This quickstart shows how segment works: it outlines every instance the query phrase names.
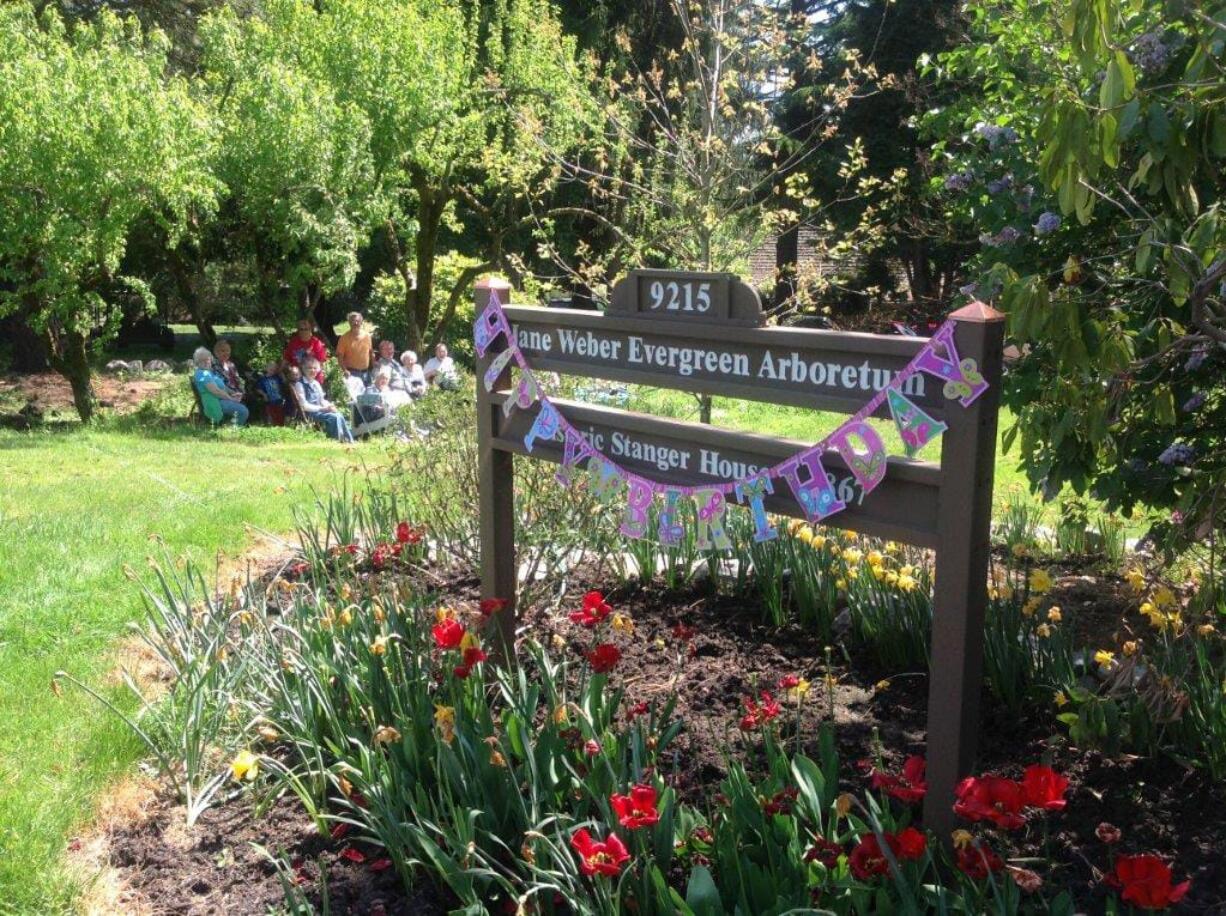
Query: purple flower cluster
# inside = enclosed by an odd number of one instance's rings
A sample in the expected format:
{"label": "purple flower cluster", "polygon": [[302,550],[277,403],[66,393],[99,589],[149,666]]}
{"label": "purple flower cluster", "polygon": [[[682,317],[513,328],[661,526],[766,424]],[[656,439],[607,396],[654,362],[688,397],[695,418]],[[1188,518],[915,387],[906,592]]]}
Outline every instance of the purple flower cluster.
{"label": "purple flower cluster", "polygon": [[1206,395],[1201,391],[1197,391],[1191,395],[1188,399],[1182,406],[1182,410],[1189,413],[1194,412],[1200,408],[1205,403]]}
{"label": "purple flower cluster", "polygon": [[944,182],[944,186],[946,190],[962,193],[969,189],[975,179],[972,171],[968,171],[954,173],[948,176]]}
{"label": "purple flower cluster", "polygon": [[981,233],[979,240],[981,244],[990,247],[1001,247],[1011,244],[1019,239],[1022,234],[1019,230],[1011,226],[1006,226],[994,235],[987,233]]}
{"label": "purple flower cluster", "polygon": [[1013,175],[1009,173],[1001,177],[988,182],[986,186],[989,194],[996,195],[1011,188],[1013,184]]}
{"label": "purple flower cluster", "polygon": [[1057,230],[1061,224],[1061,218],[1058,214],[1048,211],[1040,215],[1034,226],[1035,236],[1042,236],[1047,235]]}
{"label": "purple flower cluster", "polygon": [[1208,348],[1203,346],[1194,349],[1187,359],[1184,369],[1188,372],[1193,372],[1200,368],[1206,360],[1209,354]]}
{"label": "purple flower cluster", "polygon": [[1016,143],[1018,139],[1018,134],[1013,128],[1000,126],[979,122],[973,130],[976,135],[987,140],[991,149],[995,149],[1001,145]]}
{"label": "purple flower cluster", "polygon": [[1195,449],[1190,444],[1176,442],[1171,444],[1162,452],[1158,458],[1159,463],[1169,467],[1173,466],[1190,464],[1195,456]]}
{"label": "purple flower cluster", "polygon": [[1129,55],[1133,63],[1144,72],[1148,74],[1158,73],[1166,69],[1170,61],[1172,48],[1164,40],[1164,34],[1157,31],[1151,31],[1143,34],[1134,41]]}

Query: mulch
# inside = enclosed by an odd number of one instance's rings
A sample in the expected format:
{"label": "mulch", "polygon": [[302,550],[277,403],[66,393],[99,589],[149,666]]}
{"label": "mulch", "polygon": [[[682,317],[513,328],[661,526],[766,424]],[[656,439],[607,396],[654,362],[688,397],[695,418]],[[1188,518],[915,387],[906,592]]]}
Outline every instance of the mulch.
{"label": "mulch", "polygon": [[[709,804],[732,753],[754,762],[754,750],[738,730],[743,698],[774,687],[785,673],[806,677],[813,685],[798,721],[790,711],[783,718],[786,738],[815,753],[818,725],[834,716],[843,787],[859,794],[868,782],[856,763],[870,756],[877,739],[888,768],[896,768],[908,754],[924,752],[928,681],[924,672],[887,671],[853,648],[834,647],[828,672],[826,647],[802,626],[768,627],[752,604],[697,589],[671,593],[658,588],[610,590],[606,594],[617,610],[629,613],[637,628],[614,675],[632,704],[677,692],[676,715],[686,723],[662,769],[673,780],[680,797],[697,805]],[[1026,764],[1045,761],[1070,778],[1067,809],[1010,836],[1009,856],[1042,856],[1057,864],[1042,869],[1050,886],[1069,888],[1083,909],[1102,911],[1100,880],[1109,853],[1094,832],[1104,820],[1123,830],[1120,852],[1156,852],[1175,861],[1176,878],[1192,877],[1192,889],[1175,913],[1226,913],[1226,866],[1219,851],[1226,847],[1226,790],[1203,773],[1166,758],[1112,757],[1071,747],[1051,710],[1031,710],[1020,716],[999,707],[985,694],[979,770],[1017,777]],[[259,821],[242,804],[208,812],[193,837],[190,852],[163,842],[164,830],[146,828],[113,836],[112,857],[134,887],[159,902],[159,913],[262,913],[264,901],[280,901],[281,890],[272,871],[247,849],[249,841],[280,849],[309,863],[318,857],[331,864],[332,912],[362,914],[445,911],[438,898],[423,890],[408,898],[389,874],[377,875],[337,858],[339,845],[317,835],[308,820],[284,802]],[[1078,615],[1078,626],[1091,645],[1115,644],[1137,625],[1122,583],[1085,574],[1064,578],[1051,600]],[[544,644],[555,633],[565,638],[576,656],[587,646],[563,611],[534,607],[523,611],[523,625]],[[476,602],[476,579],[462,574],[453,578],[439,597],[449,602]],[[823,682],[827,672],[834,676],[833,688]]]}

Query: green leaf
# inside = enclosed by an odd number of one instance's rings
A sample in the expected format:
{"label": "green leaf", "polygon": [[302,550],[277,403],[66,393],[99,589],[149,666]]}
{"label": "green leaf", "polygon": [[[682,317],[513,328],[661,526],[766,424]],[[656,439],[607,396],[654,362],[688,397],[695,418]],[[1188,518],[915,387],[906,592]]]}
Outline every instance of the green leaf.
{"label": "green leaf", "polygon": [[700,865],[692,868],[687,885],[685,903],[695,916],[721,916],[724,910],[718,889],[708,868]]}

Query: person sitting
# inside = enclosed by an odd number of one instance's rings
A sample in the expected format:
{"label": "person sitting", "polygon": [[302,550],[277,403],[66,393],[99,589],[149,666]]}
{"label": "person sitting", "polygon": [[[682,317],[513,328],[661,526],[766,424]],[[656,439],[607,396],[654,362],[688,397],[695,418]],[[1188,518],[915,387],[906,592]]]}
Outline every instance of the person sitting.
{"label": "person sitting", "polygon": [[[308,316],[298,320],[296,334],[290,338],[284,349],[283,359],[288,365],[300,368],[306,356],[312,356],[316,361],[321,368],[327,358],[327,349],[323,341],[314,334],[314,323]],[[321,369],[315,374],[315,380],[321,383],[325,380]]]}
{"label": "person sitting", "polygon": [[380,367],[375,370],[372,380],[372,384],[365,393],[369,395],[377,395],[388,408],[393,411],[409,403],[411,398],[407,391],[392,387],[392,372],[386,367]]}
{"label": "person sitting", "polygon": [[394,345],[391,340],[384,339],[379,342],[377,350],[378,354],[372,366],[372,383],[374,379],[374,373],[381,368],[385,368],[389,370],[390,386],[393,390],[407,391],[407,382],[402,368],[395,355]]}
{"label": "person sitting", "polygon": [[355,311],[349,313],[347,317],[349,328],[339,339],[337,346],[337,359],[342,369],[349,374],[362,377],[364,381],[368,378],[372,362],[372,338],[370,332],[365,328],[363,316]]}
{"label": "person sitting", "polygon": [[264,373],[257,381],[256,388],[264,403],[265,417],[270,425],[277,426],[284,426],[286,418],[285,409],[285,396],[280,375],[280,368],[276,362],[271,361],[266,364]]}
{"label": "person sitting", "polygon": [[199,395],[202,413],[214,424],[218,424],[231,416],[235,425],[242,426],[246,423],[249,415],[247,407],[241,403],[241,398],[228,388],[223,378],[213,370],[214,355],[205,346],[194,350],[193,361],[195,368],[193,384]]}
{"label": "person sitting", "polygon": [[426,379],[422,367],[417,361],[417,354],[411,350],[406,350],[400,357],[402,376],[405,380],[407,392],[414,398],[421,397],[426,389]]}
{"label": "person sitting", "polygon": [[440,342],[435,349],[435,355],[428,360],[424,368],[424,376],[426,381],[432,385],[444,390],[455,390],[458,386],[458,374],[453,360],[448,354],[448,349],[446,345]]}
{"label": "person sitting", "polygon": [[241,375],[235,363],[231,360],[232,348],[228,340],[223,338],[216,341],[213,351],[212,371],[222,378],[227,388],[232,392],[234,399],[242,400],[245,386]]}
{"label": "person sitting", "polygon": [[338,440],[352,443],[354,439],[346,418],[326,397],[318,380],[321,368],[318,359],[311,354],[303,358],[299,380],[293,384],[294,394],[300,408],[306,417],[324,429],[329,436]]}

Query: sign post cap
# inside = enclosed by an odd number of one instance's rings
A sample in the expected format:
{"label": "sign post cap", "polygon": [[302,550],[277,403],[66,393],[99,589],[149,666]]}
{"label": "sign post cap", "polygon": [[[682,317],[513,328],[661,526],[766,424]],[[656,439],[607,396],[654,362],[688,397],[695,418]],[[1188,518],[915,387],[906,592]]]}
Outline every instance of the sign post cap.
{"label": "sign post cap", "polygon": [[986,323],[996,322],[1005,320],[1006,315],[988,304],[976,300],[949,314],[951,319],[959,321]]}
{"label": "sign post cap", "polygon": [[505,278],[496,276],[486,276],[476,281],[475,288],[480,289],[488,289],[509,290],[513,287],[510,281]]}

